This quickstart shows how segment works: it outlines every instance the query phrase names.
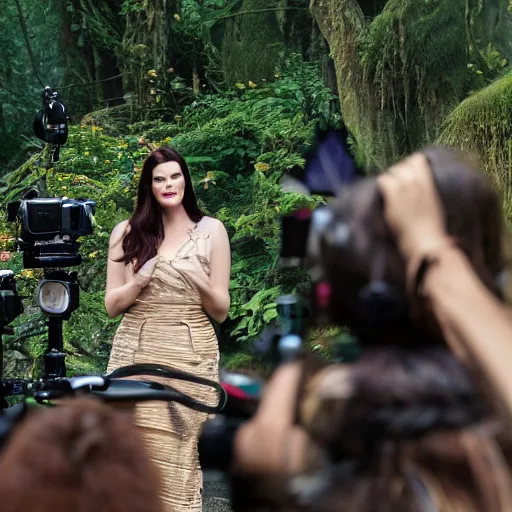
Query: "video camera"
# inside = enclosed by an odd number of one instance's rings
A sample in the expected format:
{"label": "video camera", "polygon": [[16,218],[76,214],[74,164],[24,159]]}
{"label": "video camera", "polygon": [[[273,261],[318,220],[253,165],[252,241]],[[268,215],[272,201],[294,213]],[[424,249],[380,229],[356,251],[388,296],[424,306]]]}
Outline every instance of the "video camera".
{"label": "video camera", "polygon": [[95,202],[90,200],[79,200],[63,198],[34,198],[13,202],[8,205],[8,222],[19,222],[20,230],[17,244],[19,249],[23,252],[24,259],[23,263],[25,268],[68,267],[78,265],[83,261],[78,252],[79,245],[77,238],[93,234],[94,222]]}

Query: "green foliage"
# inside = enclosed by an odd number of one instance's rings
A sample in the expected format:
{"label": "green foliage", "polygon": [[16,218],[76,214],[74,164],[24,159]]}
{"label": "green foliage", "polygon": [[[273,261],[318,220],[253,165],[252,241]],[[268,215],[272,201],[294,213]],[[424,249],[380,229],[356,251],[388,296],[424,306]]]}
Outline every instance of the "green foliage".
{"label": "green foliage", "polygon": [[213,95],[197,100],[184,110],[179,133],[173,136],[170,143],[185,156],[192,170],[198,198],[207,211],[224,222],[230,235],[233,254],[231,291],[232,305],[229,324],[230,336],[239,341],[250,340],[259,334],[264,326],[277,317],[275,300],[279,294],[293,292],[306,281],[305,274],[297,275],[277,269],[281,215],[301,205],[318,203],[319,199],[309,199],[298,194],[282,193],[279,182],[283,174],[293,167],[304,165],[304,152],[312,146],[315,125],[319,123],[335,124],[339,119],[334,96],[321,84],[316,67],[291,58],[275,83],[256,83],[243,89],[238,88],[224,95]]}
{"label": "green foliage", "polygon": [[261,371],[260,369],[261,365],[253,354],[244,352],[237,352],[235,353],[227,354],[222,356],[221,363],[222,367],[230,371],[249,370],[259,370],[257,373],[261,376]]}

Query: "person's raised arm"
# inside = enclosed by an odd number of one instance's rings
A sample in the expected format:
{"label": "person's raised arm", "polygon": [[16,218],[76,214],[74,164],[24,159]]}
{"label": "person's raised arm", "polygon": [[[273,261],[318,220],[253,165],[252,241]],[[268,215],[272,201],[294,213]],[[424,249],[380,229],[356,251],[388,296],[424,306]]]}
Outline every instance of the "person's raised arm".
{"label": "person's raised arm", "polygon": [[431,172],[423,155],[415,155],[379,177],[379,185],[384,197],[386,221],[395,234],[400,248],[408,264],[408,275],[414,277],[422,260],[427,256],[432,262],[423,280],[422,294],[454,353],[476,373],[481,377],[489,398],[512,423],[512,373],[509,368],[512,357],[512,323],[509,311],[481,282],[464,253],[450,242],[444,228],[444,217]]}
{"label": "person's raised arm", "polygon": [[115,261],[122,258],[123,254],[122,244],[122,240],[128,228],[128,221],[123,221],[114,228],[110,237],[109,246],[107,268],[107,279],[105,297],[105,306],[109,317],[113,318],[121,314],[130,306],[134,303],[141,291],[147,284],[153,272],[156,262],[156,258],[152,258],[142,266],[138,273],[134,274],[132,265],[126,266],[123,261]]}

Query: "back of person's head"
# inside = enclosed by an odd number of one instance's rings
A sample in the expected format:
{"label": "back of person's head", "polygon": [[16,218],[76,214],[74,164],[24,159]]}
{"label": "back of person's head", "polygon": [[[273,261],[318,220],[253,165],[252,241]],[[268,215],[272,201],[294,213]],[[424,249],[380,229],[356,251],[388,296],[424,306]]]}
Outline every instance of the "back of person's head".
{"label": "back of person's head", "polygon": [[142,438],[136,430],[129,418],[92,399],[74,399],[63,405],[30,413],[16,429],[0,456],[0,500],[2,512],[164,512],[159,497],[159,477],[144,448]]}

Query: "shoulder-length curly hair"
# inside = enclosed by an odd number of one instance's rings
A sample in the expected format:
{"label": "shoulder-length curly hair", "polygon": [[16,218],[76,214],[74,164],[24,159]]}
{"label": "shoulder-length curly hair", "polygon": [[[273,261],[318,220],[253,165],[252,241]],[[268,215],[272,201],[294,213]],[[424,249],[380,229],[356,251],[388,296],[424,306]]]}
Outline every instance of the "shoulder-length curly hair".
{"label": "shoulder-length curly hair", "polygon": [[158,248],[164,237],[162,210],[152,191],[152,171],[158,165],[165,162],[175,162],[179,164],[185,180],[185,187],[183,201],[183,206],[190,219],[194,222],[199,222],[204,214],[198,206],[188,166],[182,156],[176,151],[167,147],[160,147],[153,150],[147,157],[144,162],[139,182],[136,209],[129,221],[129,229],[124,238],[122,244],[124,255],[121,260],[126,264],[134,261],[134,270],[138,271],[145,262],[157,255]]}

